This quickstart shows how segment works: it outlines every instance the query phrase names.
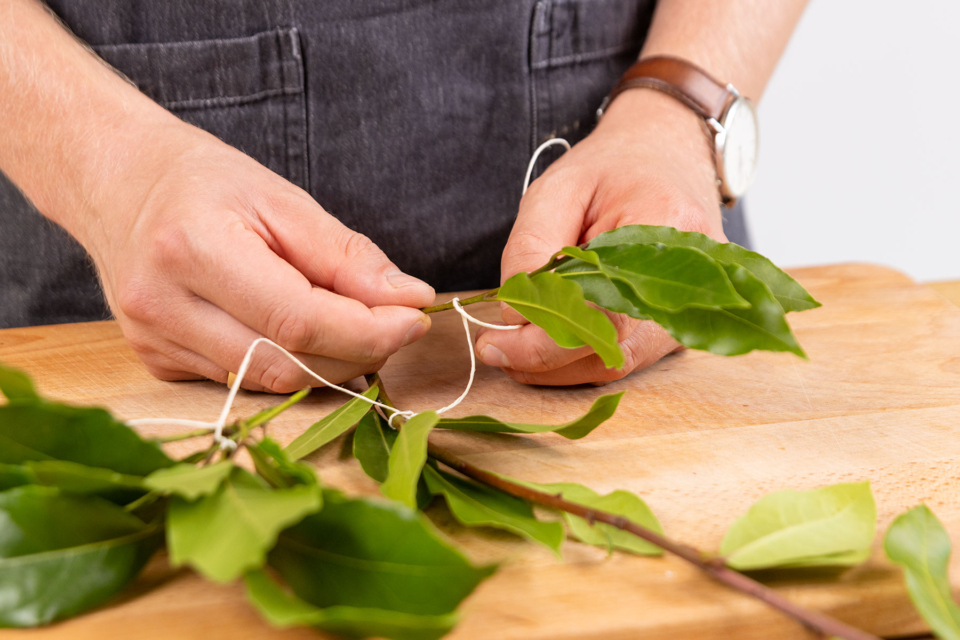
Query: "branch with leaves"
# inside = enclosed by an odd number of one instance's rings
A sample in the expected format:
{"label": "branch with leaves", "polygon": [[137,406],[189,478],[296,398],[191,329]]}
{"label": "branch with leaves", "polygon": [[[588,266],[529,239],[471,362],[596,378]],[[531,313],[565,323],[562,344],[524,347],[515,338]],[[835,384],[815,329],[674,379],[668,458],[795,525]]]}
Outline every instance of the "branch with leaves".
{"label": "branch with leaves", "polygon": [[[435,640],[454,628],[458,604],[495,571],[495,566],[475,566],[435,528],[421,509],[439,498],[464,526],[496,527],[552,549],[559,557],[566,536],[616,552],[648,555],[675,554],[724,584],[766,603],[821,635],[861,640],[875,637],[825,615],[799,607],[745,573],[757,569],[855,565],[867,559],[875,532],[876,508],[868,483],[841,484],[808,491],[781,491],[763,497],[729,528],[717,554],[708,554],[668,538],[653,512],[639,496],[620,490],[602,496],[578,483],[535,484],[483,470],[429,441],[433,429],[529,435],[553,432],[570,439],[584,438],[614,415],[623,393],[600,396],[583,416],[560,425],[513,423],[482,415],[447,419],[427,410],[393,427],[370,407],[373,399],[392,406],[379,377],[369,377],[369,390],[317,421],[285,448],[265,435],[268,423],[309,393],[306,389],[274,407],[228,425],[222,433],[238,446],[224,449],[216,442],[179,461],[167,457],[161,443],[210,436],[202,429],[150,442],[102,409],[64,405],[40,398],[26,374],[0,366],[0,390],[8,401],[0,407],[0,591],[9,595],[0,604],[0,626],[30,627],[74,616],[106,602],[131,582],[155,550],[166,544],[172,564],[190,566],[213,582],[245,581],[249,601],[275,626],[309,625],[345,637]],[[564,347],[592,346],[610,367],[623,365],[612,322],[599,308],[658,322],[684,345],[731,356],[757,349],[803,353],[784,315],[819,305],[799,284],[765,258],[737,246],[669,228],[633,226],[609,232],[580,247],[565,247],[540,269],[513,277],[498,289],[461,301],[463,305],[491,301],[507,302]],[[942,638],[960,640],[960,609],[952,602],[946,572],[950,540],[930,510],[920,506],[894,521],[885,539],[888,556],[905,568],[908,590],[921,613]],[[319,481],[313,467],[300,460],[353,429],[353,454],[365,472],[380,484],[381,498],[351,497]],[[252,472],[234,462],[240,449],[250,453]],[[540,518],[545,508],[563,519]]]}

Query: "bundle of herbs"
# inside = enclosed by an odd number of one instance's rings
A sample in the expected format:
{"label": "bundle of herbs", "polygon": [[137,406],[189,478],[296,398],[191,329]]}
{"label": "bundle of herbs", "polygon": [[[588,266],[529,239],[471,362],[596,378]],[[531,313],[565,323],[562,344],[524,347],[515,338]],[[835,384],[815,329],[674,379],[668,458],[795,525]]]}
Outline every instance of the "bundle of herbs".
{"label": "bundle of herbs", "polygon": [[[462,525],[498,528],[559,552],[567,536],[618,553],[677,555],[728,586],[759,599],[821,634],[854,640],[874,637],[822,614],[801,608],[745,573],[763,569],[855,565],[868,559],[875,532],[876,508],[868,482],[837,485],[809,491],[780,491],[761,498],[730,527],[717,554],[703,552],[666,537],[655,515],[639,496],[622,490],[603,495],[576,483],[539,484],[482,470],[429,440],[433,429],[530,434],[553,432],[570,439],[584,438],[614,415],[623,392],[599,397],[582,417],[560,425],[513,424],[490,416],[445,418],[430,410],[389,423],[368,401],[394,407],[379,376],[368,377],[369,390],[316,422],[284,448],[265,435],[262,427],[307,394],[306,389],[275,407],[230,423],[223,433],[235,447],[216,442],[179,462],[103,409],[64,405],[41,398],[24,372],[0,367],[0,390],[7,399],[0,414],[0,627],[34,627],[84,613],[125,589],[156,550],[165,545],[173,565],[188,565],[212,582],[244,581],[250,603],[276,626],[307,625],[342,636],[426,640],[442,637],[456,624],[458,604],[495,571],[495,566],[475,566],[435,527],[421,509],[438,499]],[[502,287],[461,302],[506,301],[563,347],[591,346],[610,367],[624,366],[616,331],[603,309],[657,322],[685,346],[731,356],[759,349],[803,354],[784,314],[820,306],[801,286],[760,254],[672,228],[632,226],[605,233],[583,246],[563,248],[544,268],[512,277]],[[942,524],[922,505],[897,518],[886,535],[887,555],[905,568],[908,590],[922,615],[942,638],[960,640],[960,610],[952,600],[945,571],[951,548]],[[319,481],[314,467],[300,459],[354,428],[352,452],[366,473],[380,484],[382,497],[352,497]],[[238,451],[248,451],[253,469],[236,464]],[[203,428],[167,440],[209,436]],[[451,308],[450,304],[424,309],[429,313]],[[542,519],[545,509],[563,517]]]}

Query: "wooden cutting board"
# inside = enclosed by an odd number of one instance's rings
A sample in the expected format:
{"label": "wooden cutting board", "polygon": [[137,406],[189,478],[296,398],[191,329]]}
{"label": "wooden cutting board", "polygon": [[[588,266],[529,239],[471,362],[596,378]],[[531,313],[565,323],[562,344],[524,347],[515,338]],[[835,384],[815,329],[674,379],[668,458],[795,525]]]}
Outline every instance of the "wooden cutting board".
{"label": "wooden cutting board", "polygon": [[[622,487],[646,499],[671,537],[715,551],[728,525],[761,495],[783,488],[805,489],[845,481],[870,480],[877,498],[881,534],[895,515],[923,500],[934,510],[960,542],[960,309],[898,272],[876,266],[845,265],[795,270],[794,274],[825,306],[789,317],[810,361],[785,354],[753,354],[731,359],[690,351],[668,357],[655,366],[603,388],[534,388],[521,386],[494,369],[481,367],[474,390],[455,415],[483,413],[522,422],[562,422],[582,413],[599,394],[628,390],[616,416],[582,441],[569,441],[552,434],[537,436],[437,433],[436,438],[479,466],[538,482],[577,481],[604,493]],[[478,562],[504,560],[503,568],[462,605],[463,619],[450,639],[520,639],[808,638],[802,627],[703,576],[674,558],[640,558],[567,542],[561,562],[548,551],[494,530],[467,530],[445,519],[441,526]],[[44,393],[69,401],[102,404],[124,418],[151,417],[216,418],[227,390],[216,383],[164,383],[149,377],[112,322],[0,331],[0,360],[32,372]],[[43,630],[2,632],[3,638],[316,638],[311,630],[272,631],[244,602],[240,586],[211,586],[187,570],[172,570],[162,556],[154,560],[129,594],[96,612]],[[882,557],[879,534],[871,562],[841,573],[767,576],[769,582],[800,604],[819,609],[880,635],[909,635],[924,630],[905,597],[899,572]],[[468,353],[458,315],[438,314],[427,337],[394,357],[381,374],[398,405],[415,410],[440,407],[462,392],[468,373]],[[342,438],[312,456],[326,482],[359,493],[376,493],[376,488],[345,453]],[[340,394],[321,389],[272,424],[270,434],[285,443],[345,399]],[[241,393],[234,413],[244,416],[278,401],[270,395]],[[473,307],[481,318],[498,319],[497,306]],[[954,582],[960,581],[959,552],[951,565]],[[177,432],[177,428],[149,429],[152,434]]]}

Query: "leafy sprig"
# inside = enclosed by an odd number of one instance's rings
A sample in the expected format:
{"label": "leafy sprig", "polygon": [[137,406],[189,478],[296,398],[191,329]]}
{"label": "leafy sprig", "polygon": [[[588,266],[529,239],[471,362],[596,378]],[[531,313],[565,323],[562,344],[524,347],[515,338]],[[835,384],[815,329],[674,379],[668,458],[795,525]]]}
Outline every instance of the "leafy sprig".
{"label": "leafy sprig", "polygon": [[[223,432],[239,446],[223,451],[217,442],[178,462],[101,409],[68,406],[41,399],[27,375],[0,366],[0,389],[9,401],[0,410],[0,591],[17,596],[0,601],[1,626],[35,626],[75,615],[103,603],[130,582],[165,537],[172,562],[189,565],[213,581],[244,580],[251,603],[276,626],[310,625],[342,636],[432,640],[446,634],[456,622],[456,608],[496,567],[475,567],[437,531],[420,510],[436,498],[465,526],[495,527],[551,548],[559,556],[565,536],[614,551],[651,555],[672,553],[725,584],[760,600],[824,635],[863,640],[874,637],[819,613],[802,609],[741,571],[860,563],[869,555],[877,512],[867,483],[830,486],[806,492],[782,491],[762,498],[730,528],[718,554],[709,554],[670,539],[641,497],[620,489],[604,496],[578,483],[539,484],[508,478],[477,467],[429,440],[434,428],[533,435],[551,431],[570,439],[584,438],[613,415],[623,393],[599,397],[585,415],[560,425],[511,424],[486,415],[444,419],[429,411],[391,426],[362,399],[353,399],[313,425],[285,449],[257,430],[305,396],[306,390],[269,409],[229,425]],[[579,247],[565,247],[540,269],[512,277],[502,287],[460,302],[506,301],[563,346],[592,346],[610,367],[624,362],[610,319],[596,307],[658,322],[684,345],[729,355],[760,349],[804,354],[785,320],[786,313],[820,306],[799,284],[765,258],[737,246],[664,227],[631,226],[606,233]],[[958,616],[944,572],[950,543],[932,513],[916,509],[896,521],[887,534],[887,554],[906,568],[911,596],[939,634],[954,639]],[[353,498],[321,483],[312,466],[298,460],[354,428],[353,452],[365,472],[380,484],[385,499]],[[374,377],[364,397],[392,406],[380,380]],[[238,450],[248,451],[254,472],[236,464]],[[167,438],[166,442],[210,434],[201,430]],[[562,515],[562,520],[540,518],[543,508]]]}
{"label": "leafy sprig", "polygon": [[[515,274],[499,288],[459,301],[463,305],[492,301],[506,302],[533,324],[541,327],[561,348],[592,346],[608,367],[623,367],[623,358],[612,322],[595,307],[658,323],[684,346],[723,355],[740,355],[755,350],[783,351],[806,357],[786,319],[786,313],[821,306],[799,283],[763,256],[732,243],[719,243],[703,234],[679,231],[671,227],[631,225],[601,234],[581,247],[564,247],[542,267],[532,272]],[[422,309],[429,314],[451,308],[450,303]],[[574,290],[567,283],[579,285]]]}

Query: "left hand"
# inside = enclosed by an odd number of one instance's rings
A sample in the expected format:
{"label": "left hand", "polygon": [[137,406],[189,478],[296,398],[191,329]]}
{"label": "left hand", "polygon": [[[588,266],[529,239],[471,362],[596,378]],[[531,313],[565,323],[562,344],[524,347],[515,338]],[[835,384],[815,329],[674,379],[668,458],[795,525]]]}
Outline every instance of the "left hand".
{"label": "left hand", "polygon": [[[619,95],[593,133],[555,162],[532,184],[521,201],[518,217],[502,256],[502,281],[521,271],[531,271],[543,265],[563,246],[579,244],[616,227],[632,224],[669,225],[684,231],[698,231],[725,243],[713,155],[699,118],[679,102],[654,90],[634,89]],[[658,324],[611,313],[627,363],[622,369],[607,369],[591,348],[564,349],[555,344],[542,329],[532,324],[510,332],[481,329],[475,346],[478,357],[487,365],[497,366],[520,383],[546,385],[568,385],[614,381],[651,364],[680,347]],[[517,312],[503,305],[503,320],[510,324],[527,323]]]}

